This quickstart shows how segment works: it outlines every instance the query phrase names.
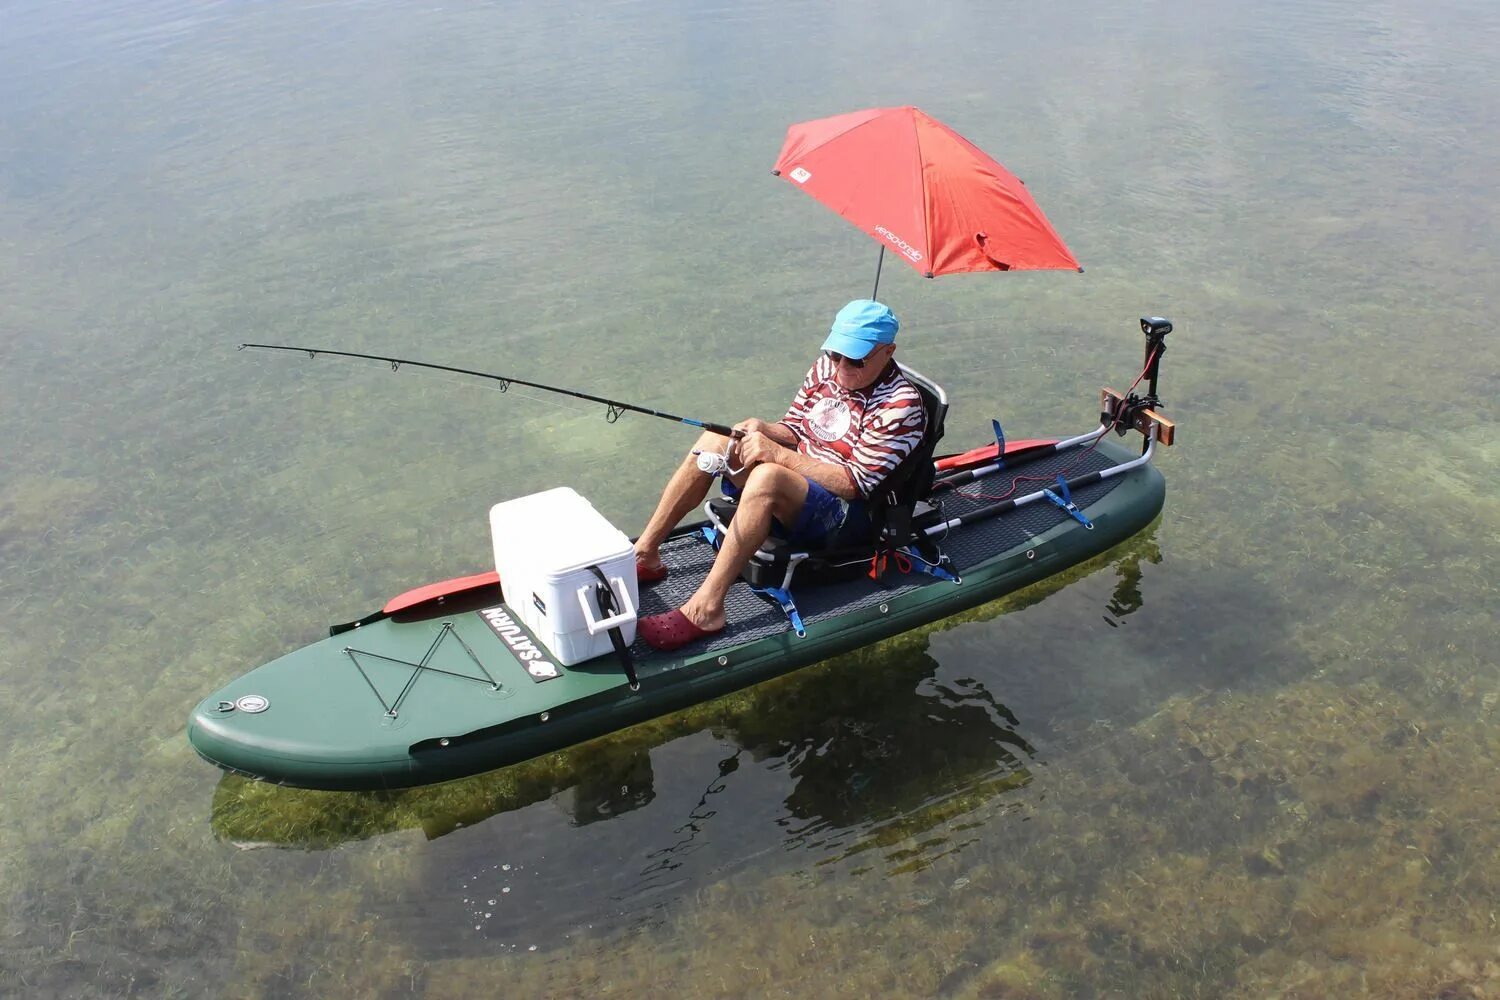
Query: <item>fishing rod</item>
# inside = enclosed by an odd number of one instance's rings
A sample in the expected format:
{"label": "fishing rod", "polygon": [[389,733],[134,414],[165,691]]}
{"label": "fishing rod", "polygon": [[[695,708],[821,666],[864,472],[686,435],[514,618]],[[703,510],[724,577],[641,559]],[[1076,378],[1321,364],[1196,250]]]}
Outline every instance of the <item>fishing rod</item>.
{"label": "fishing rod", "polygon": [[370,354],[296,346],[243,343],[238,346],[239,351],[249,348],[308,354],[309,359],[321,354],[333,356],[387,362],[395,373],[402,365],[466,375],[498,382],[503,393],[514,384],[569,396],[606,405],[606,422],[615,423],[624,412],[635,412],[685,424],[736,439],[743,436],[742,432],[724,424],[694,419],[566,388],[548,385],[498,374],[450,366]]}

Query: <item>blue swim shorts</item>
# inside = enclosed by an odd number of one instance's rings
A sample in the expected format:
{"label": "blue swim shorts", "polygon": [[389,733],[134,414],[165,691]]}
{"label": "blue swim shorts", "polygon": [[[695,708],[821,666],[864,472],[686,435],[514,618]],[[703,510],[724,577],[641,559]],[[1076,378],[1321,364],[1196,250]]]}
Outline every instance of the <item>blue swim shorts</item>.
{"label": "blue swim shorts", "polygon": [[[800,545],[854,545],[869,538],[871,533],[863,500],[845,501],[815,482],[808,480],[808,492],[795,524],[790,529],[773,519],[772,535]],[[725,497],[736,498],[741,491],[725,477],[720,484]]]}

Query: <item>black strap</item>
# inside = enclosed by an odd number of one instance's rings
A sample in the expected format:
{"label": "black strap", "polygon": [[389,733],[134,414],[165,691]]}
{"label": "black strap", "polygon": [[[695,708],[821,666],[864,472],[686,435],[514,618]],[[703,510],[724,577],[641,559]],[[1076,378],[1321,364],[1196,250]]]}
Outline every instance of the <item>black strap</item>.
{"label": "black strap", "polygon": [[[625,642],[620,627],[615,625],[608,633],[615,651],[632,690],[638,689],[640,685],[634,668],[633,659]],[[616,611],[614,596],[606,578],[598,566],[588,567],[598,579],[595,595],[602,619],[612,617]]]}

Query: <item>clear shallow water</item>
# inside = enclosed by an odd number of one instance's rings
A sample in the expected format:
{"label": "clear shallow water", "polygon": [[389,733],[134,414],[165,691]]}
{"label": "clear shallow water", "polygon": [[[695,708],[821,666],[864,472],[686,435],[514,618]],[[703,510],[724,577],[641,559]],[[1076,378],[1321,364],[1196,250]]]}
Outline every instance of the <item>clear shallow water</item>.
{"label": "clear shallow water", "polygon": [[[533,991],[1011,995],[1459,995],[1500,987],[1496,938],[1496,556],[1500,554],[1496,346],[1496,11],[1480,2],[1417,7],[1330,3],[1006,10],[764,5],[581,8],[11,4],[0,16],[0,767],[1,991],[29,995],[464,995],[503,984]],[[786,123],[852,108],[910,102],[951,123],[1024,177],[1088,272],[924,280],[888,269],[881,288],[906,323],[906,356],[954,392],[953,444],[977,442],[995,412],[1013,435],[1071,432],[1087,423],[1096,385],[1132,376],[1142,312],[1175,318],[1162,388],[1185,442],[1166,457],[1168,512],[1149,538],[1052,587],[538,764],[401,796],[315,796],[222,781],[184,743],[185,713],[206,690],[419,582],[483,568],[489,503],[567,481],[625,526],[639,522],[685,439],[668,425],[418,376],[234,353],[240,340],[292,340],[512,371],[715,418],[778,410],[833,310],[868,287],[875,247],[767,174]]]}

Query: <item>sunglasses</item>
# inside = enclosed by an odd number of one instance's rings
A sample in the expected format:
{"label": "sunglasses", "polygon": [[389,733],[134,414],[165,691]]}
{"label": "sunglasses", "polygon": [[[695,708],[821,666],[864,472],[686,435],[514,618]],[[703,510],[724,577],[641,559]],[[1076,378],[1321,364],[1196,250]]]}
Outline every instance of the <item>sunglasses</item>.
{"label": "sunglasses", "polygon": [[[856,370],[863,369],[871,359],[869,354],[864,358],[851,358],[830,350],[822,352],[835,365],[845,364]],[[871,351],[872,356],[875,351],[879,349],[879,345]]]}

